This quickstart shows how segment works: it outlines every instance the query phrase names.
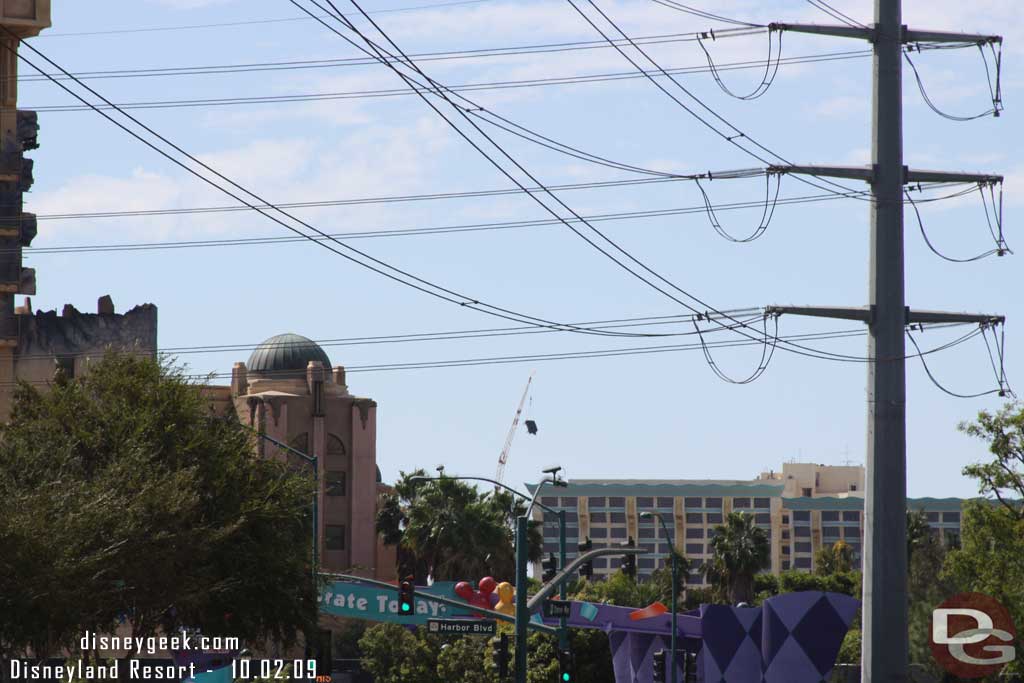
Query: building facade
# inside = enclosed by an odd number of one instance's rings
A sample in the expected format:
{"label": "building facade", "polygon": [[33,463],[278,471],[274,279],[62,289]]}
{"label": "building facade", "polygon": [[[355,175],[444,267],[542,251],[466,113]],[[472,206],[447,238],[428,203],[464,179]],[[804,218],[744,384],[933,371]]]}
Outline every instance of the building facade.
{"label": "building facade", "polygon": [[[655,569],[665,566],[672,541],[691,564],[688,585],[705,586],[699,565],[712,557],[711,541],[717,527],[731,511],[753,514],[755,523],[767,533],[770,543],[770,565],[766,570],[775,574],[789,570],[814,571],[814,553],[841,540],[849,545],[859,563],[863,539],[864,468],[860,466],[830,466],[807,463],[785,463],[781,472],[768,471],[751,480],[570,480],[566,488],[548,488],[541,492],[540,501],[549,507],[565,512],[568,559],[578,555],[578,546],[589,539],[594,548],[619,546],[632,540],[647,553],[637,558],[638,577],[648,577]],[[934,534],[942,535],[949,544],[959,540],[961,499],[908,498],[908,509],[924,510]],[[559,524],[557,516],[535,507],[534,518],[543,522],[544,553],[559,553]],[[593,565],[595,579],[605,577],[619,569],[621,557],[596,558]],[[639,517],[642,512],[660,513],[672,536],[668,539],[657,520]],[[534,567],[534,576],[541,574],[539,565]]]}
{"label": "building facade", "polygon": [[376,463],[376,401],[350,394],[343,366],[332,367],[326,352],[314,342],[297,334],[284,334],[267,339],[254,350],[247,363],[234,363],[231,386],[206,388],[215,412],[222,414],[232,409],[241,422],[269,438],[255,441],[260,456],[280,458],[302,468],[314,466],[275,442],[316,459],[318,490],[318,551],[321,570],[331,572],[348,572],[391,581],[395,576],[395,549],[381,544],[376,529],[377,500],[387,492]]}

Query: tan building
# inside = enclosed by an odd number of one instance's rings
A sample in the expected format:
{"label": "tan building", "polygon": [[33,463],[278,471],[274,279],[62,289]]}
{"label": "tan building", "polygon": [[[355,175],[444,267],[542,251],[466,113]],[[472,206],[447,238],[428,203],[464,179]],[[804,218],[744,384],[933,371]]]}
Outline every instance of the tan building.
{"label": "tan building", "polygon": [[[716,526],[733,510],[753,514],[756,525],[767,531],[770,541],[770,573],[792,570],[813,571],[815,551],[842,540],[851,546],[859,562],[863,536],[864,468],[860,466],[831,466],[809,463],[785,463],[780,472],[769,471],[752,480],[569,480],[567,488],[542,490],[540,501],[549,507],[565,510],[568,559],[578,555],[578,546],[589,538],[595,548],[623,544],[631,539],[648,553],[637,558],[638,576],[642,578],[665,564],[672,541],[691,564],[690,585],[705,585],[698,567],[712,556],[711,541]],[[932,531],[954,544],[959,537],[961,499],[908,498],[908,509],[925,509]],[[544,553],[559,553],[559,525],[556,516],[535,508],[534,518],[543,522]],[[594,560],[594,578],[601,578],[618,570],[621,558],[613,557]],[[657,521],[639,518],[645,510],[661,514],[673,537],[668,540]],[[536,564],[533,575],[540,576],[541,568]],[[536,486],[526,485],[532,493]]]}
{"label": "tan building", "polygon": [[256,441],[261,455],[284,458],[301,466],[301,458],[275,445],[274,440],[317,459],[319,485],[318,517],[320,565],[324,571],[349,572],[393,581],[395,574],[395,550],[382,545],[375,528],[378,499],[386,490],[376,463],[376,402],[350,394],[343,366],[332,367],[329,357],[318,344],[300,335],[284,334],[267,339],[252,353],[247,363],[234,363],[230,387],[208,387],[215,410],[222,413],[230,407],[244,423],[270,438]]}

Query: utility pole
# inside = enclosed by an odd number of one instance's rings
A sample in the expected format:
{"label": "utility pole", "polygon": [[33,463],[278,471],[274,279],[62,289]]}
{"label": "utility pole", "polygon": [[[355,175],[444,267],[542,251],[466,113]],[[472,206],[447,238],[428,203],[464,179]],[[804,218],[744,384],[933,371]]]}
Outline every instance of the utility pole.
{"label": "utility pole", "polygon": [[903,146],[902,76],[904,44],[922,41],[994,43],[1003,40],[999,37],[908,30],[902,23],[902,0],[875,0],[875,23],[873,27],[772,24],[771,29],[863,39],[872,43],[874,54],[872,152],[872,167],[860,168],[778,166],[769,171],[862,180],[870,183],[872,199],[870,241],[869,307],[861,308],[768,307],[767,312],[860,320],[869,327],[865,535],[863,547],[863,607],[862,682],[867,683],[892,683],[908,681],[907,557],[906,552],[906,434],[905,327],[914,322],[976,322],[982,325],[1003,323],[1001,316],[912,311],[905,304],[904,248],[904,185],[916,182],[1002,182],[1001,176],[917,171],[904,167]]}

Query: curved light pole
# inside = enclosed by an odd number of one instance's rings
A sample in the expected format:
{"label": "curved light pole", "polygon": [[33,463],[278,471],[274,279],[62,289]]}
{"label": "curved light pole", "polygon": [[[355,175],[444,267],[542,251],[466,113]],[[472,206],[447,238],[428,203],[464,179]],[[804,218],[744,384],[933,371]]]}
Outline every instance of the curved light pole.
{"label": "curved light pole", "polygon": [[[445,475],[441,477],[413,476],[409,481],[436,481],[444,479],[487,482],[530,502],[524,514],[517,517],[515,532],[516,567],[515,658],[515,683],[527,683],[527,635],[529,620],[527,595],[528,525],[529,517],[535,505],[557,516],[560,524],[560,553],[562,567],[566,561],[566,536],[564,511],[557,510],[536,501],[545,482],[556,486],[568,486],[556,476],[561,467],[554,467],[543,471],[552,479],[540,481],[531,497],[493,479],[482,477]],[[567,643],[566,621],[564,617],[560,620],[559,637],[560,647],[564,648]],[[563,582],[560,595],[564,600],[565,594],[565,587]]]}
{"label": "curved light pole", "polygon": [[656,512],[642,512],[639,517],[647,519],[657,518],[670,544],[671,554],[671,635],[671,683],[677,683],[677,664],[676,660],[677,646],[677,613],[678,553],[672,538],[669,534],[667,525],[662,515]]}

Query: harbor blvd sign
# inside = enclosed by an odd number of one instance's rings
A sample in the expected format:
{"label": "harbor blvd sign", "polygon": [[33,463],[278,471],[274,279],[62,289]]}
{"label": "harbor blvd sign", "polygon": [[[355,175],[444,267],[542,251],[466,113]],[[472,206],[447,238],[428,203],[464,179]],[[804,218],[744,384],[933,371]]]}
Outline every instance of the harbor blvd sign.
{"label": "harbor blvd sign", "polygon": [[397,587],[393,590],[339,581],[326,586],[320,591],[319,612],[345,618],[353,618],[379,622],[426,625],[428,620],[472,615],[471,611],[449,606],[429,599],[430,594],[453,599],[459,599],[454,592],[454,582],[437,583],[428,587],[417,586],[414,615],[404,616],[399,614]]}

